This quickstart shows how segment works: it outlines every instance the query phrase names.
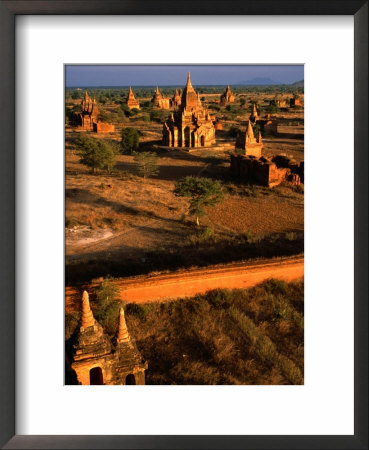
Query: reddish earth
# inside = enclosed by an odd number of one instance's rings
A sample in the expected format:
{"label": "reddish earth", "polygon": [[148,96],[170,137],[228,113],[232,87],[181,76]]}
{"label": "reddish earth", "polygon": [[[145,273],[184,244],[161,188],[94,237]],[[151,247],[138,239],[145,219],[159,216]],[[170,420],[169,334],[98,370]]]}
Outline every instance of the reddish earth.
{"label": "reddish earth", "polygon": [[[290,281],[303,278],[304,274],[304,256],[300,257],[287,258],[270,261],[261,261],[254,263],[241,263],[224,266],[210,267],[203,269],[192,269],[187,271],[168,274],[160,274],[148,276],[141,276],[114,280],[120,291],[122,301],[138,303],[142,303],[172,299],[176,299],[203,293],[209,290],[216,289],[248,288],[268,279],[272,278]],[[89,290],[93,294],[96,284],[79,288],[73,287],[66,287],[66,311],[70,312],[79,308],[82,288]]]}

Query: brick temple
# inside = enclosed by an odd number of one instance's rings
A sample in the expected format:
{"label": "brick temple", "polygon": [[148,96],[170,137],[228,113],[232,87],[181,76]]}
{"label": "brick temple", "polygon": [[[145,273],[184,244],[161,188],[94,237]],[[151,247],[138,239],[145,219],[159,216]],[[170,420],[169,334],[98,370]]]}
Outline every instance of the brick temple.
{"label": "brick temple", "polygon": [[180,106],[171,114],[163,126],[163,145],[171,147],[184,147],[188,148],[207,147],[215,144],[215,129],[213,119],[205,107],[202,106],[199,96],[196,92],[192,85],[190,77],[190,73],[188,73],[187,83],[182,93],[181,102]]}

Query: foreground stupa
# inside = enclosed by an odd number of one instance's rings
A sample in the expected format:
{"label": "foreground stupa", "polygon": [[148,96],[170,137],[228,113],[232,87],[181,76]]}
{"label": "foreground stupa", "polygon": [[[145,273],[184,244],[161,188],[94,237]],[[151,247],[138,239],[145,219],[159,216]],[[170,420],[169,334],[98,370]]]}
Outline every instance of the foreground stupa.
{"label": "foreground stupa", "polygon": [[128,332],[123,308],[120,309],[118,334],[114,345],[105,333],[102,327],[94,317],[90,306],[88,293],[84,291],[82,299],[82,313],[81,324],[74,347],[73,362],[71,366],[76,373],[78,384],[87,385],[117,385],[132,384],[141,385],[145,384],[145,371],[148,366],[140,354],[134,342]]}

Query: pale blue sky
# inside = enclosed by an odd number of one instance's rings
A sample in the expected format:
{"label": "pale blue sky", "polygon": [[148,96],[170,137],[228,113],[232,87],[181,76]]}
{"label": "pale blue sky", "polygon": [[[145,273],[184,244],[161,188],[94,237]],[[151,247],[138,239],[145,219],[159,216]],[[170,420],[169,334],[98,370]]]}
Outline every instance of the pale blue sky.
{"label": "pale blue sky", "polygon": [[150,65],[66,65],[66,87],[125,86],[182,85],[186,83],[187,72],[191,71],[191,80],[194,85],[217,85],[238,84],[258,78],[266,78],[278,83],[289,84],[304,79],[304,65],[298,65]]}

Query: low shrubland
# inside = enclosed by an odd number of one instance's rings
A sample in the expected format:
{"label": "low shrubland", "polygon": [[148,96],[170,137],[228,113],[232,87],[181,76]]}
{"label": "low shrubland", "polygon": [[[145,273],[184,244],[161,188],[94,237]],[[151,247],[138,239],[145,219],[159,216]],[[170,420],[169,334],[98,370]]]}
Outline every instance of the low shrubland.
{"label": "low shrubland", "polygon": [[[130,303],[125,305],[127,324],[130,332],[143,356],[148,362],[146,377],[146,384],[303,384],[304,364],[304,285],[302,281],[289,283],[277,280],[270,280],[250,289],[216,290],[190,298],[159,303],[141,304]],[[95,314],[99,313],[98,304],[92,303]]]}

